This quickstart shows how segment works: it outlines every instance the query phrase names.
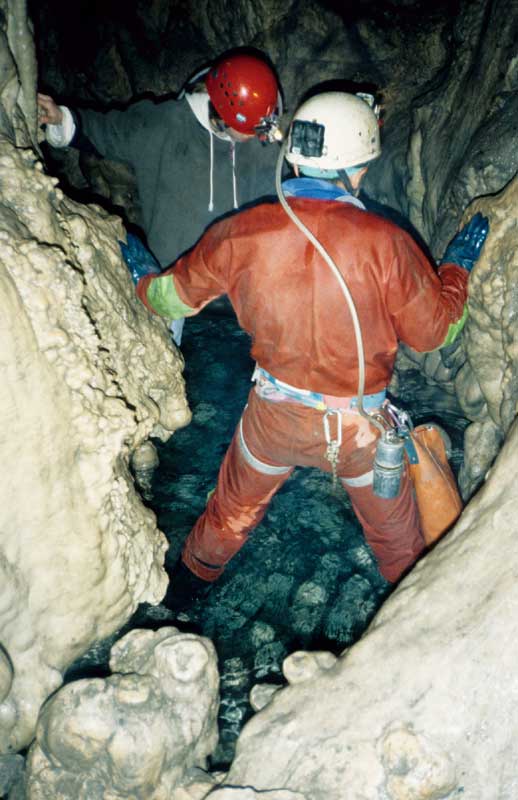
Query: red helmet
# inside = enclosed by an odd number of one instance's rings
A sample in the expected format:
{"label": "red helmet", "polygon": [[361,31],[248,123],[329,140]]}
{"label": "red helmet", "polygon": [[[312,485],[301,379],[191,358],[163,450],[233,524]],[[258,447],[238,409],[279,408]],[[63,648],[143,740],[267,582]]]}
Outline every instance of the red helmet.
{"label": "red helmet", "polygon": [[279,96],[278,84],[274,73],[265,61],[253,55],[238,54],[222,58],[211,67],[205,79],[206,86],[211,102],[219,115],[226,125],[244,134],[256,134],[255,129],[263,119],[271,116],[277,108]]}

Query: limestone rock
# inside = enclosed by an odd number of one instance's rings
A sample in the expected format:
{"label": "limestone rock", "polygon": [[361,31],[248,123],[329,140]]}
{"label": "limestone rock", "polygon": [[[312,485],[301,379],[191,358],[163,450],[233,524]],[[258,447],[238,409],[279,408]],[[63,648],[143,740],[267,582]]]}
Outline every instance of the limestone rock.
{"label": "limestone rock", "polygon": [[142,505],[128,470],[131,451],[153,434],[165,438],[190,419],[181,372],[184,362],[171,344],[165,323],[152,318],[135,297],[133,286],[120,256],[117,240],[124,236],[119,220],[66,199],[30,149],[17,149],[6,138],[0,141],[1,218],[0,235],[1,354],[6,374],[0,391],[3,412],[2,455],[2,535],[0,557],[0,636],[15,669],[11,690],[0,709],[0,750],[23,747],[31,739],[38,710],[45,697],[59,686],[64,669],[96,639],[112,633],[131,615],[140,601],[159,602],[168,582],[162,567],[167,542],[156,526],[154,516]]}
{"label": "limestone rock", "polygon": [[249,696],[250,705],[256,712],[261,710],[269,703],[273,696],[281,687],[273,684],[257,684],[252,687]]}
{"label": "limestone rock", "polygon": [[438,745],[428,741],[425,736],[417,734],[410,726],[399,725],[387,731],[380,743],[380,752],[386,775],[386,788],[389,797],[394,800],[431,800],[449,795],[457,786],[456,771],[452,760]]}
{"label": "limestone rock", "polygon": [[283,674],[290,685],[306,682],[312,680],[323,671],[330,669],[335,665],[337,658],[332,654],[325,651],[304,652],[300,651],[291,654],[283,661]]}
{"label": "limestone rock", "polygon": [[66,686],[47,702],[38,721],[36,741],[29,753],[27,771],[27,800],[94,800],[100,798],[147,800],[166,800],[182,797],[181,792],[172,794],[176,787],[183,787],[184,797],[201,798],[214,786],[214,781],[201,770],[217,742],[218,676],[215,651],[209,640],[168,627],[156,631],[133,630],[112,648],[111,666],[119,672],[106,679],[81,680]]}
{"label": "limestone rock", "polygon": [[151,496],[152,481],[154,473],[159,464],[159,458],[156,448],[151,441],[147,440],[139,445],[131,454],[131,467],[137,484],[143,496],[147,498]]}
{"label": "limestone rock", "polygon": [[120,220],[93,206],[81,206],[66,198],[55,179],[46,174],[39,158],[35,90],[37,74],[32,32],[24,2],[0,0],[0,295],[3,307],[0,322],[0,357],[3,369],[0,396],[3,419],[1,439],[2,464],[0,549],[0,753],[21,749],[30,743],[41,703],[61,684],[64,670],[96,641],[111,634],[127,621],[140,602],[157,603],[168,585],[163,563],[167,542],[135,490],[129,467],[131,453],[153,435],[164,439],[191,419],[182,376],[183,358],[171,344],[166,324],[152,317],[137,300],[117,242],[125,236]]}
{"label": "limestone rock", "polygon": [[215,800],[260,800],[263,798],[266,800],[310,800],[309,796],[301,793],[282,789],[277,789],[266,791],[256,791],[252,788],[248,787],[234,787],[222,787],[211,794],[211,798],[215,798]]}
{"label": "limestone rock", "polygon": [[502,431],[488,418],[483,422],[474,422],[466,430],[464,436],[464,445],[465,451],[464,460],[459,475],[459,486],[464,497],[468,498],[484,481],[488,472],[502,445]]}
{"label": "limestone rock", "polygon": [[11,662],[7,654],[0,645],[0,703],[2,703],[8,695],[12,686],[13,674],[13,670]]}
{"label": "limestone rock", "polygon": [[480,258],[470,276],[468,307],[469,315],[465,330],[464,339],[468,363],[457,376],[457,391],[466,414],[475,424],[466,430],[464,467],[461,478],[464,496],[470,496],[481,483],[492,463],[516,415],[518,404],[518,299],[516,288],[518,277],[518,237],[514,216],[514,210],[518,201],[518,179],[514,178],[505,189],[496,196],[480,198],[470,206],[465,218],[479,211],[489,218],[490,231]]}
{"label": "limestone rock", "polygon": [[[479,3],[461,3],[451,31],[453,47],[440,79],[432,83],[428,92],[423,92],[413,104],[413,131],[408,152],[409,182],[408,189],[411,200],[409,211],[410,219],[424,236],[437,258],[442,256],[445,247],[457,228],[464,209],[474,197],[499,191],[516,173],[515,132],[511,108],[513,100],[506,90],[506,83],[515,87],[516,71],[513,67],[515,52],[514,44],[518,21],[503,1],[495,4]],[[501,157],[502,148],[510,157]]]}

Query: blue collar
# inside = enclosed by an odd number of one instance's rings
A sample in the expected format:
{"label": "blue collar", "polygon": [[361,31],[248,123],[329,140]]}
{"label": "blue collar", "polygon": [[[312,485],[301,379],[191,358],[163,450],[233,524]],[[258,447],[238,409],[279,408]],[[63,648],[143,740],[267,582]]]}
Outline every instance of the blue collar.
{"label": "blue collar", "polygon": [[331,200],[351,203],[362,209],[365,209],[364,204],[347,191],[328,181],[318,178],[299,177],[286,180],[282,183],[283,194],[287,197],[302,197],[323,200]]}

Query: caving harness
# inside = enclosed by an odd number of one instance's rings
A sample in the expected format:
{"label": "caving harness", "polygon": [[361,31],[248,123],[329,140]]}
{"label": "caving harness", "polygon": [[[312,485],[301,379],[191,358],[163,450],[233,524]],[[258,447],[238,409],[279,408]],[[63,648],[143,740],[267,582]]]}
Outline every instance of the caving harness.
{"label": "caving harness", "polygon": [[[283,402],[295,402],[324,412],[323,417],[323,425],[326,448],[325,458],[330,462],[334,487],[337,482],[337,469],[340,449],[342,442],[342,414],[346,412],[358,412],[358,397],[339,397],[315,392],[298,388],[279,380],[257,364],[251,379],[256,383],[255,391],[260,397],[270,402],[278,403]],[[373,394],[363,395],[363,405],[366,410],[373,411],[380,408],[386,400],[386,389]]]}

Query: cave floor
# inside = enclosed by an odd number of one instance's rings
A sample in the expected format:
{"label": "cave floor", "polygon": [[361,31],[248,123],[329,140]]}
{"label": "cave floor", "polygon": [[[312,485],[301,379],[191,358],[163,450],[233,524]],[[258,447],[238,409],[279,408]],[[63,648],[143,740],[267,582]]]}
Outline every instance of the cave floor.
{"label": "cave floor", "polygon": [[[360,638],[390,589],[379,573],[343,489],[334,490],[330,477],[316,470],[300,468],[273,499],[265,517],[206,598],[175,620],[165,607],[143,604],[123,630],[87,653],[67,673],[66,680],[107,673],[108,652],[113,641],[131,629],[175,624],[212,638],[218,654],[221,681],[220,742],[212,766],[223,767],[232,760],[237,735],[252,712],[248,700],[249,689],[256,683],[283,683],[281,668],[284,657],[295,650],[325,649],[337,654]],[[155,442],[160,459],[147,503],[157,515],[159,527],[171,542],[165,565],[171,567],[179,554],[184,540],[205,505],[207,496],[215,483],[218,469],[247,398],[253,366],[249,356],[249,337],[240,330],[234,317],[204,313],[186,321],[182,345],[188,398],[194,416],[190,426],[177,432],[166,444]],[[411,413],[415,424],[432,419],[441,424],[453,440],[452,465],[456,472],[462,460],[463,431],[467,424],[451,396],[425,383],[417,371],[404,372],[396,403]]]}

